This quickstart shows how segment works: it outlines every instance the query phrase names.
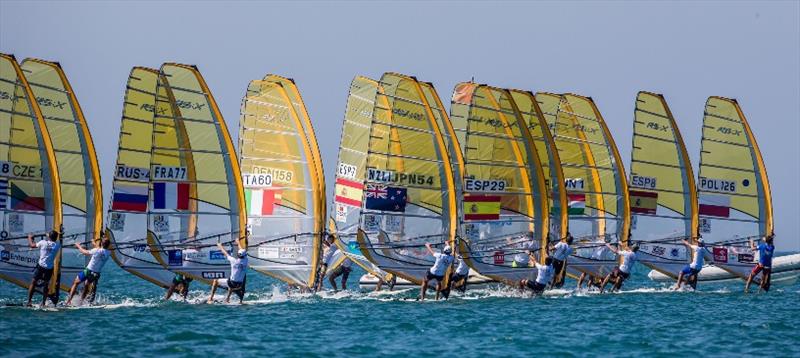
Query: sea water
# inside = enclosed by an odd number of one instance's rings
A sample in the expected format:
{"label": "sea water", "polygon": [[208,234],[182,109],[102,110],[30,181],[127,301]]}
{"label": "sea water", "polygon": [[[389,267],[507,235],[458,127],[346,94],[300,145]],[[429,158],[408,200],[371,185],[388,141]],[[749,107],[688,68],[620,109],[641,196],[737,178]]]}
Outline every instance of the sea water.
{"label": "sea water", "polygon": [[[469,290],[466,295],[454,294],[448,301],[416,301],[417,289],[372,293],[358,291],[357,281],[361,273],[354,270],[346,291],[315,294],[286,293],[286,286],[250,271],[245,305],[203,304],[208,297],[208,286],[194,282],[187,302],[161,300],[165,291],[109,264],[100,282],[97,306],[76,308],[54,307],[42,309],[13,306],[24,302],[26,291],[8,283],[0,283],[0,356],[325,356],[419,355],[474,356],[686,356],[690,355],[713,356],[758,355],[800,357],[800,285],[776,286],[768,294],[742,294],[742,283],[701,285],[697,292],[672,292],[666,284],[653,283],[646,278],[647,270],[640,265],[620,293],[606,294],[572,291],[573,281],[568,281],[566,289],[552,291],[534,299],[510,289],[493,288]],[[224,291],[218,293],[217,300],[224,299]]]}

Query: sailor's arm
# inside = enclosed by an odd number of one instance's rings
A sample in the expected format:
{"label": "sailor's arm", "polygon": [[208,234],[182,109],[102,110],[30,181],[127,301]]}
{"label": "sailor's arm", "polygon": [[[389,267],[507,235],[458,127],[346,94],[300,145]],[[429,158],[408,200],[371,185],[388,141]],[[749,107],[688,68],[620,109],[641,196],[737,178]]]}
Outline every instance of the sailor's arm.
{"label": "sailor's arm", "polygon": [[427,249],[431,256],[432,254],[432,257],[435,253],[435,252],[432,248],[430,244],[426,242],[425,245]]}
{"label": "sailor's arm", "polygon": [[688,240],[684,238],[683,240],[682,238],[682,243],[686,246],[690,248],[691,248],[692,245],[691,244]]}
{"label": "sailor's arm", "polygon": [[28,242],[28,246],[31,248],[35,248],[37,247],[36,245],[33,241],[33,234],[28,234],[27,238]]}
{"label": "sailor's arm", "polygon": [[231,257],[230,256],[230,254],[225,249],[222,244],[218,242],[216,245],[225,256],[227,258]]}
{"label": "sailor's arm", "polygon": [[81,246],[81,244],[76,242],[75,245],[75,246],[79,251],[80,253],[84,255],[89,256],[91,255],[90,251],[85,249]]}
{"label": "sailor's arm", "polygon": [[615,247],[610,244],[611,243],[606,243],[605,246],[611,250],[614,254],[619,254],[619,250]]}

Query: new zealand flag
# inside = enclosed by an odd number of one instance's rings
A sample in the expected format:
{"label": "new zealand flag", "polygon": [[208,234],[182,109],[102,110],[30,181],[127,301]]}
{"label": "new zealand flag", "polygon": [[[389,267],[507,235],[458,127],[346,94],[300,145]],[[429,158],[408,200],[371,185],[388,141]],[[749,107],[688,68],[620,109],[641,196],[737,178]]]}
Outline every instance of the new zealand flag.
{"label": "new zealand flag", "polygon": [[387,186],[379,184],[366,184],[365,195],[366,200],[365,207],[366,209],[395,212],[404,212],[407,199],[407,189]]}

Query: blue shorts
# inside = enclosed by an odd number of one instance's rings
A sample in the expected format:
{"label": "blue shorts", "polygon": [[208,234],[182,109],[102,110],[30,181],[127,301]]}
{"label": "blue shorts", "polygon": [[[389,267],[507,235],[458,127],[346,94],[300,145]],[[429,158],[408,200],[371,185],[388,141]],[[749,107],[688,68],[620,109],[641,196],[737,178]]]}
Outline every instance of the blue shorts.
{"label": "blue shorts", "polygon": [[682,271],[681,271],[685,276],[689,276],[698,274],[701,271],[698,269],[692,269],[690,265],[686,265]]}
{"label": "blue shorts", "polygon": [[77,278],[80,284],[88,280],[89,283],[93,283],[98,281],[100,276],[100,274],[87,269],[84,269],[78,273]]}

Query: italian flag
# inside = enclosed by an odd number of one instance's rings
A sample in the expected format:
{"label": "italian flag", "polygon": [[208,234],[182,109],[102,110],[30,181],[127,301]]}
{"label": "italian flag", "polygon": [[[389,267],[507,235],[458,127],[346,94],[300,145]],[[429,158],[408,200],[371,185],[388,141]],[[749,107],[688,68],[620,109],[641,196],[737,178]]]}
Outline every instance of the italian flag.
{"label": "italian flag", "polygon": [[568,215],[583,215],[585,210],[585,194],[574,193],[568,193]]}
{"label": "italian flag", "polygon": [[263,216],[272,215],[274,211],[274,206],[281,203],[281,195],[280,190],[268,189],[245,189],[245,197],[248,216]]}

